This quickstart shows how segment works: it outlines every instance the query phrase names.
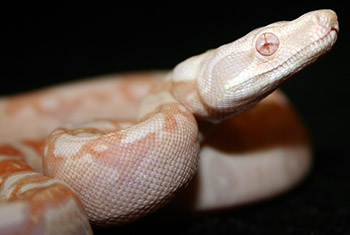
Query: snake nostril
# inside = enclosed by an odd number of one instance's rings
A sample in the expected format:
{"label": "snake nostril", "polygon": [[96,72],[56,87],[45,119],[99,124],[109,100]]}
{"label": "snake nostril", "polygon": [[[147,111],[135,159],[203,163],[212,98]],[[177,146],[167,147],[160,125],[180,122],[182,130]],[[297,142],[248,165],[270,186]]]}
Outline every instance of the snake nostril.
{"label": "snake nostril", "polygon": [[317,24],[322,28],[326,30],[335,30],[337,33],[339,30],[338,22],[337,20],[337,16],[334,11],[330,10],[321,10],[323,11],[319,11],[318,14],[315,15],[314,19]]}
{"label": "snake nostril", "polygon": [[337,20],[336,22],[334,22],[331,28],[331,30],[337,31],[335,32],[338,33],[339,31],[339,25]]}

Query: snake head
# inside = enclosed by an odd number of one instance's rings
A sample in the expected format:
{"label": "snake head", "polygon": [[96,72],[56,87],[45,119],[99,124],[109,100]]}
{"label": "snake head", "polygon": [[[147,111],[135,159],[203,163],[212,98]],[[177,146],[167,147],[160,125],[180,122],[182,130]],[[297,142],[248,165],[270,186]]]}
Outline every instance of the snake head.
{"label": "snake head", "polygon": [[[331,49],[336,40],[339,29],[336,13],[331,10],[319,10],[307,13],[292,21],[281,21],[253,30],[245,36],[233,42],[189,59],[176,66],[172,74],[174,85],[173,94],[179,100],[198,117],[213,121],[219,120],[236,114],[252,106],[277,88],[288,78],[315,61]],[[184,83],[190,84],[191,89],[181,90]]]}

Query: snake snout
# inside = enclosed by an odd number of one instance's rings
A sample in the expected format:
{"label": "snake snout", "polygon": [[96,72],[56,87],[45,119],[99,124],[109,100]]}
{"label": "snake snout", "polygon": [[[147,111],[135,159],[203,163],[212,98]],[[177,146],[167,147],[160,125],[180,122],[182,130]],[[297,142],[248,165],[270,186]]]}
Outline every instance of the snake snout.
{"label": "snake snout", "polygon": [[339,30],[339,26],[336,13],[334,11],[330,10],[319,10],[321,11],[317,11],[314,17],[314,19],[320,28],[325,31],[329,32],[333,30],[335,30],[337,33]]}

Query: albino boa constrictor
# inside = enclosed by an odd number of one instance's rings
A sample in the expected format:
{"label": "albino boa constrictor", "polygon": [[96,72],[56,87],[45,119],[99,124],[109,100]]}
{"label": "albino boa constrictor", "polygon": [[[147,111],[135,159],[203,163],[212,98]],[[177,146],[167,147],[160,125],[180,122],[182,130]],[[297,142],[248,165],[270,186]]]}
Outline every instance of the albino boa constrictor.
{"label": "albino boa constrictor", "polygon": [[[11,97],[3,97],[0,101],[0,200],[0,234],[88,234],[92,232],[89,221],[97,225],[119,225],[134,221],[163,206],[187,185],[180,198],[187,198],[186,208],[199,211],[230,207],[266,198],[284,191],[299,182],[309,170],[311,157],[310,148],[306,132],[287,100],[281,93],[274,93],[246,112],[240,113],[251,107],[276,89],[289,77],[312,63],[331,49],[337,38],[338,26],[336,14],[330,10],[320,10],[307,13],[293,21],[279,22],[254,30],[240,39],[186,60],[167,73],[157,72],[126,74],[74,84],[65,85]],[[58,125],[62,126],[52,132],[46,140],[45,136]],[[41,155],[45,156],[42,169]],[[95,119],[88,122],[76,120]],[[194,183],[188,183],[195,177]],[[111,117],[119,120],[106,119]]]}

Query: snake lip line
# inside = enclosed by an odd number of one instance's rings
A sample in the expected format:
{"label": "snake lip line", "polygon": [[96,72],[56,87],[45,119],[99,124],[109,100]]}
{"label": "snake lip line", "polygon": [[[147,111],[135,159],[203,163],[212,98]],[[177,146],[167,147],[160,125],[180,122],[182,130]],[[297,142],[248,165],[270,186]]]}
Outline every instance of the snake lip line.
{"label": "snake lip line", "polygon": [[[336,41],[339,30],[336,13],[331,10],[324,9],[307,13],[295,20],[278,22],[253,30],[242,38],[182,61],[174,69],[167,72],[159,71],[130,72],[117,75],[96,76],[95,80],[57,86],[11,97],[0,97],[0,174],[0,234],[54,233],[59,234],[92,234],[96,228],[99,232],[110,227],[121,226],[143,218],[159,209],[177,196],[176,209],[170,208],[166,211],[177,216],[229,210],[278,195],[293,187],[306,177],[312,168],[312,142],[307,129],[289,99],[281,91],[273,92],[288,78],[316,61],[330,50]],[[247,110],[266,97],[266,100],[251,110]],[[244,114],[227,119],[246,110]]]}
{"label": "snake lip line", "polygon": [[335,31],[337,34],[339,31],[339,25],[337,20],[336,23],[333,24],[329,33],[328,34],[332,31]]}
{"label": "snake lip line", "polygon": [[[329,51],[332,47],[336,41],[337,34],[339,31],[339,26],[337,20],[330,28],[328,32],[323,36],[313,42],[298,50],[294,53],[287,59],[269,70],[266,71],[262,73],[258,76],[256,76],[256,80],[259,80],[261,77],[273,72],[276,71],[280,70],[280,69],[294,61],[295,58],[308,51],[309,49],[319,45],[321,43],[326,41],[323,45],[318,48],[318,52],[322,51],[326,48],[325,52]],[[305,63],[304,66],[298,66],[300,67],[296,70],[286,74],[286,75],[282,81],[284,81],[290,77],[294,74],[315,62],[320,56],[317,56],[318,53],[314,53],[317,55],[315,56],[310,57],[310,60]],[[321,56],[325,54],[326,53],[321,53]],[[231,91],[231,88],[227,90]]]}
{"label": "snake lip line", "polygon": [[[297,55],[300,55],[319,44],[325,41],[330,42],[332,43],[327,44],[329,43],[324,43],[317,51],[321,51],[327,48],[325,52],[329,51],[336,40],[337,34],[339,30],[338,24],[334,24],[330,29],[328,33],[327,33],[322,37],[308,45],[300,49],[293,54],[286,60],[277,66],[272,68],[271,70],[265,71],[267,72],[261,74],[261,76],[272,72],[276,70],[278,70],[284,66],[287,65],[296,58]],[[305,67],[310,65],[317,60],[318,56],[313,56],[306,64],[305,62]],[[304,66],[297,69],[299,70],[294,71],[287,76],[283,80],[287,79],[288,78],[297,72],[304,68]]]}
{"label": "snake lip line", "polygon": [[[301,49],[290,58],[297,56],[295,55],[300,54],[309,49],[312,48],[321,43],[324,45],[320,47],[318,51],[321,51],[325,49],[326,47],[326,52],[330,50],[333,44],[335,43],[338,31],[339,31],[339,27],[337,26],[332,26],[328,33],[327,32],[324,36],[310,44]],[[324,43],[322,42],[331,42],[329,43]],[[315,61],[313,60],[311,60],[311,63]],[[290,60],[289,58],[287,61]]]}

